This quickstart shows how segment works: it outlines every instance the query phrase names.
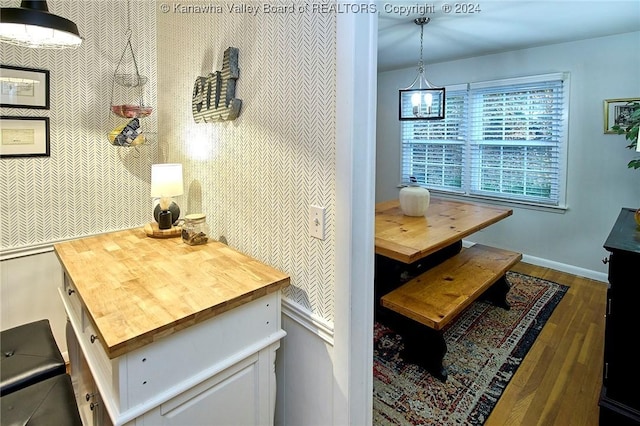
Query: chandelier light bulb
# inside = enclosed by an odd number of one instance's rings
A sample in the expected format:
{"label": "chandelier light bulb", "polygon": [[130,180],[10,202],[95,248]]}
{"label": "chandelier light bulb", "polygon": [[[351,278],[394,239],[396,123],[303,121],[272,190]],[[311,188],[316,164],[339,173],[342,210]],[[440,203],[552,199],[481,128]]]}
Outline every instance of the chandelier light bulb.
{"label": "chandelier light bulb", "polygon": [[411,98],[412,106],[417,107],[418,105],[419,107],[421,102],[420,95],[419,93],[414,93]]}
{"label": "chandelier light bulb", "polygon": [[424,96],[424,101],[426,105],[426,106],[430,108],[432,105],[432,103],[433,97],[431,93],[426,93]]}

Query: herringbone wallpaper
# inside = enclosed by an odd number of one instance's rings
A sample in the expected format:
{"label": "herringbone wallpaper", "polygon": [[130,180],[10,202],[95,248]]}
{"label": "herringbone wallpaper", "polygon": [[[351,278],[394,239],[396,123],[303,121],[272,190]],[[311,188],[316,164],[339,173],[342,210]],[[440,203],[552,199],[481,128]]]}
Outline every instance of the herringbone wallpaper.
{"label": "herringbone wallpaper", "polygon": [[[2,108],[2,116],[49,116],[51,127],[51,157],[42,158],[4,158],[0,160],[0,250],[10,250],[141,225],[151,218],[151,200],[149,196],[150,165],[157,162],[181,162],[184,170],[185,195],[177,198],[183,212],[205,212],[214,238],[224,237],[229,245],[289,274],[292,284],[285,292],[287,297],[325,319],[333,322],[335,273],[335,106],[338,98],[335,89],[335,15],[309,11],[265,10],[263,2],[165,2],[146,0],[48,0],[50,11],[76,22],[85,41],[78,50],[48,51],[1,45],[0,60],[2,64],[51,70],[51,110]],[[112,96],[113,74],[125,46],[128,27],[133,31],[132,43],[141,73],[149,77],[144,93],[146,102],[154,107],[154,114],[142,121],[146,133],[158,132],[154,144],[136,149],[111,146],[106,134],[123,121],[109,112]],[[191,94],[196,77],[221,69],[224,49],[238,47],[240,72],[235,95],[242,100],[242,111],[235,121],[195,125],[191,113]],[[308,236],[309,205],[326,206],[326,239],[320,240]],[[187,5],[215,5],[207,12],[178,7]],[[19,0],[0,0],[1,7],[17,7]]]}
{"label": "herringbone wallpaper", "polygon": [[[335,170],[336,42],[335,15],[301,10],[274,12],[267,10],[262,2],[235,3],[245,8],[231,9],[232,3],[186,2],[178,9],[170,2],[158,3],[158,96],[161,106],[158,125],[160,157],[162,161],[183,163],[185,190],[181,207],[188,212],[204,212],[215,238],[224,237],[229,245],[289,274],[292,284],[285,292],[286,296],[328,321],[333,321],[335,273]],[[224,50],[229,46],[238,48],[240,74],[236,88],[236,97],[242,99],[242,110],[236,121],[195,124],[191,114],[191,95],[196,78],[221,69]],[[326,239],[320,240],[309,237],[308,218],[310,205],[326,206]],[[187,5],[220,5],[218,10],[191,8]],[[280,4],[291,7],[292,3],[265,2],[272,6]]]}
{"label": "herringbone wallpaper", "polygon": [[[2,44],[0,48],[0,64],[50,70],[50,110],[2,108],[2,116],[42,116],[50,118],[50,157],[30,158],[0,158],[0,249],[5,250],[40,245],[63,239],[138,226],[148,221],[151,215],[151,200],[149,194],[150,167],[157,155],[157,144],[137,149],[114,147],[108,142],[107,134],[113,127],[127,121],[110,114],[110,108],[113,77],[116,65],[125,47],[128,24],[126,2],[112,0],[84,1],[48,0],[50,12],[75,21],[84,40],[78,49],[61,51],[23,48]],[[155,5],[153,1],[136,0],[131,3],[132,41],[141,72],[150,78],[145,89],[146,100],[157,109],[156,88],[157,83]],[[157,127],[157,114],[144,120],[144,128],[153,134]],[[18,7],[19,0],[0,0],[1,7]],[[128,56],[124,62],[131,64]]]}

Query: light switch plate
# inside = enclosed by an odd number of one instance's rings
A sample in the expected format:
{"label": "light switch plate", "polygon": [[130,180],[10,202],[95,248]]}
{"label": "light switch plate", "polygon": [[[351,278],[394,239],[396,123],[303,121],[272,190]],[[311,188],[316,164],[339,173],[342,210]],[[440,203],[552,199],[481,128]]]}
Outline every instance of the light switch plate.
{"label": "light switch plate", "polygon": [[325,207],[311,205],[309,212],[309,228],[310,236],[319,239],[324,240],[325,236]]}

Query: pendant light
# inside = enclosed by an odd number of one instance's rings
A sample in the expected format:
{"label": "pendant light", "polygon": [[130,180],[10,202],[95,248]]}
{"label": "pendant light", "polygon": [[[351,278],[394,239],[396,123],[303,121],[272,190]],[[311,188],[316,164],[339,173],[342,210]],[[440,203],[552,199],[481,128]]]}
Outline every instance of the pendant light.
{"label": "pendant light", "polygon": [[48,49],[77,48],[82,42],[77,26],[72,21],[49,12],[47,2],[43,0],[23,0],[19,8],[0,8],[0,42],[26,47]]}
{"label": "pendant light", "polygon": [[399,91],[399,120],[440,120],[444,119],[445,113],[445,88],[434,87],[426,78],[424,74],[423,53],[423,32],[424,26],[430,22],[430,18],[421,17],[414,20],[415,24],[420,25],[420,59],[418,63],[418,74],[416,78],[410,86]]}

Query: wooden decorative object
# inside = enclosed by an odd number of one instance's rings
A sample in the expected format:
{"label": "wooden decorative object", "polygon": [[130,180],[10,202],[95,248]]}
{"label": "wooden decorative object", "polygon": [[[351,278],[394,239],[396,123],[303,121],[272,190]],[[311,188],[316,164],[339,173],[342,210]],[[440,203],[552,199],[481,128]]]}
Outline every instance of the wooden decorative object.
{"label": "wooden decorative object", "polygon": [[172,226],[170,229],[160,230],[157,222],[151,222],[153,223],[148,223],[144,226],[144,230],[145,234],[149,237],[156,238],[167,238],[180,237],[181,233],[181,227]]}

